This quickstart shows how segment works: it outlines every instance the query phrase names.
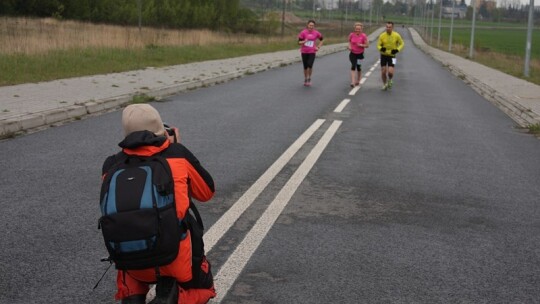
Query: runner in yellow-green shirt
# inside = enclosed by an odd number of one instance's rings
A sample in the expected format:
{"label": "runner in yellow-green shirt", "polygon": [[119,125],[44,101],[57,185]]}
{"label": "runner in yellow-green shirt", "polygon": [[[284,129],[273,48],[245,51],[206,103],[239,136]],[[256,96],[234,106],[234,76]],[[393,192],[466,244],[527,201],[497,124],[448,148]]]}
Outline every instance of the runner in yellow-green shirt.
{"label": "runner in yellow-green shirt", "polygon": [[391,88],[393,84],[394,69],[396,62],[396,54],[402,50],[404,46],[403,38],[398,33],[393,31],[394,22],[386,22],[386,31],[381,34],[378,39],[377,47],[380,52],[381,56],[380,60],[381,68],[381,75],[383,83],[383,91]]}

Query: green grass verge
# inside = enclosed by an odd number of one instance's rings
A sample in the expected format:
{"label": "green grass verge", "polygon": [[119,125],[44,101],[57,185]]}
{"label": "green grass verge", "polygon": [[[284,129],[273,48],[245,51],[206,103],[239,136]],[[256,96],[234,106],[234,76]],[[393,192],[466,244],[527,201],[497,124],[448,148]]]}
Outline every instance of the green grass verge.
{"label": "green grass verge", "polygon": [[[0,55],[0,86],[14,85],[25,83],[30,83],[75,77],[121,72],[140,69],[147,67],[159,67],[211,60],[216,60],[277,51],[298,49],[295,33],[286,41],[252,45],[248,44],[234,44],[203,46],[187,46],[179,47],[150,45],[143,49],[128,49],[94,48],[52,51],[44,54],[32,55]],[[324,40],[328,44],[346,42],[346,37],[331,37]]]}
{"label": "green grass verge", "polygon": [[[500,29],[495,28],[491,29],[481,28],[475,28],[474,46],[476,50],[491,51],[511,55],[524,56],[525,52],[527,30],[523,28],[519,29]],[[452,39],[453,43],[470,46],[471,32],[471,28],[453,28]],[[446,42],[448,42],[450,34],[449,28],[443,28],[441,31],[441,38]],[[531,58],[540,58],[540,47],[531,47]],[[532,41],[540,41],[540,31],[532,31]]]}
{"label": "green grass verge", "polygon": [[160,67],[209,60],[221,59],[297,48],[296,41],[292,40],[287,42],[258,45],[234,44],[223,45],[172,47],[151,46],[138,50],[112,49],[95,49],[97,48],[56,51],[38,55],[0,55],[0,86],[12,85],[24,83],[29,83],[82,76],[119,72],[141,69],[145,67]]}
{"label": "green grass verge", "polygon": [[[540,70],[538,67],[538,61],[531,61],[529,68],[529,77],[524,76],[525,51],[526,39],[526,29],[522,28],[517,29],[505,28],[476,28],[475,32],[474,51],[472,60],[508,74],[528,81],[540,85]],[[452,36],[452,53],[469,59],[469,50],[471,35],[471,28],[454,28]],[[441,28],[440,49],[444,51],[448,51],[450,28]],[[540,47],[534,44],[531,50],[531,60],[540,58]],[[434,28],[432,39],[432,46],[437,47],[437,38],[438,28]],[[533,31],[532,41],[540,41],[540,31]],[[427,37],[424,35],[424,40],[429,43],[430,39],[430,32],[428,28]]]}
{"label": "green grass verge", "polygon": [[539,135],[540,137],[540,125],[538,122],[537,124],[533,124],[528,127],[529,131],[530,134]]}

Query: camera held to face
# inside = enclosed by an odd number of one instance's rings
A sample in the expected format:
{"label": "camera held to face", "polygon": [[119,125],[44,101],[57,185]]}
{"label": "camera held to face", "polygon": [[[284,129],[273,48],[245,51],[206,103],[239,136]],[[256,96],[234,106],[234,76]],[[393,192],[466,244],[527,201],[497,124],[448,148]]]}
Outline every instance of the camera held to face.
{"label": "camera held to face", "polygon": [[167,124],[165,123],[163,124],[166,132],[169,136],[174,136],[175,134],[175,133],[174,129],[170,126]]}

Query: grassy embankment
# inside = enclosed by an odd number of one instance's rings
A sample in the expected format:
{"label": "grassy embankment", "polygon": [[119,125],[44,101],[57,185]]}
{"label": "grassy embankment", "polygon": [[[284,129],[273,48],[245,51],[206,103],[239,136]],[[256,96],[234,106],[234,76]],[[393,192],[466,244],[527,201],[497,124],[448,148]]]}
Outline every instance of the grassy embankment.
{"label": "grassy embankment", "polygon": [[[480,63],[505,72],[506,73],[524,79],[533,83],[540,84],[540,47],[538,46],[531,48],[529,71],[529,77],[524,77],[526,29],[502,29],[476,28],[475,35],[473,55],[473,60]],[[452,52],[460,56],[468,58],[470,47],[470,29],[457,28],[453,30],[452,48]],[[441,30],[441,50],[448,50],[449,40],[449,29]],[[540,31],[534,31],[532,40],[540,43]]]}
{"label": "grassy embankment", "polygon": [[[146,28],[128,27],[102,25],[50,19],[11,18],[2,17],[0,21],[0,80],[0,86],[42,81],[139,69],[147,67],[159,67],[200,61],[226,58],[298,48],[296,41],[296,34],[305,24],[288,25],[288,32],[283,38],[279,35],[269,36],[218,33],[206,30],[173,30]],[[327,43],[345,42],[344,37],[329,37]]]}

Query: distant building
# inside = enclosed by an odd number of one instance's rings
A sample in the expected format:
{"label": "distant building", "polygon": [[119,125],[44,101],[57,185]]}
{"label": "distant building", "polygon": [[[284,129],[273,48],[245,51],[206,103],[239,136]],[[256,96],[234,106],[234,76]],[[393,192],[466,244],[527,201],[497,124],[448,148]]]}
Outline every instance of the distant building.
{"label": "distant building", "polygon": [[339,7],[339,0],[318,0],[316,5],[321,8],[327,10],[331,10],[338,9]]}
{"label": "distant building", "polygon": [[[467,11],[467,5],[466,5],[464,0],[461,0],[459,4],[458,4],[456,0],[452,0],[448,1],[443,1],[442,16],[444,18],[452,18],[452,14],[454,18],[462,19],[466,17]],[[455,1],[454,6],[454,8],[452,8],[452,1]]]}
{"label": "distant building", "polygon": [[484,4],[485,4],[486,8],[488,11],[492,11],[496,9],[497,5],[497,2],[492,0],[476,0],[475,3],[475,5],[477,9]]}

